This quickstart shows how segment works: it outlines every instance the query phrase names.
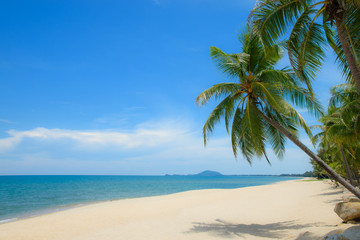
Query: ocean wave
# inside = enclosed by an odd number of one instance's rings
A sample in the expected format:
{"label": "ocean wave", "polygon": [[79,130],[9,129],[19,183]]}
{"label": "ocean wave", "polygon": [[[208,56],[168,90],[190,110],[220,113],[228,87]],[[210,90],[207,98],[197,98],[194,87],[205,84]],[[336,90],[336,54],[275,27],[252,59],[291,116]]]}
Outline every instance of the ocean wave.
{"label": "ocean wave", "polygon": [[17,220],[19,218],[9,218],[11,219],[6,219],[0,220],[0,224],[9,222]]}

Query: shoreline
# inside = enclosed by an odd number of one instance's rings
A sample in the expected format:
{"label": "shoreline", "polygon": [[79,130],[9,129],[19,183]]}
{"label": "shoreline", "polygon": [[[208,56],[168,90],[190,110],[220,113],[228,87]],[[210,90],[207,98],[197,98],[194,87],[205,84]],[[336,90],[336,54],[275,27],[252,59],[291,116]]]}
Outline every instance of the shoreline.
{"label": "shoreline", "polygon": [[302,180],[311,179],[311,177],[297,177],[298,179],[287,180],[269,183],[260,185],[226,189],[220,188],[199,189],[189,190],[178,192],[166,194],[156,195],[137,197],[133,197],[114,199],[96,201],[76,203],[65,205],[59,205],[44,209],[36,210],[11,217],[10,218],[0,219],[0,225],[3,224],[15,222],[30,219],[44,216],[56,213],[83,207],[90,206],[98,204],[102,204],[127,200],[139,199],[139,200],[148,198],[170,196],[178,194],[196,192],[216,190],[234,190],[248,188],[263,186],[269,186],[280,183],[284,182],[288,182]]}
{"label": "shoreline", "polygon": [[[49,208],[37,210],[33,210],[33,211],[20,214],[16,215],[17,216],[12,216],[9,218],[0,219],[0,225],[3,224],[22,220],[27,219],[29,219],[37,217],[54,213],[69,210],[75,208],[104,202],[108,202],[106,201],[97,201],[95,202],[87,202],[75,204],[64,205],[60,205]],[[113,200],[109,200],[107,201],[111,201]]]}
{"label": "shoreline", "polygon": [[[340,219],[333,211],[336,202],[341,199],[341,191],[324,181],[307,181],[302,179],[298,180],[283,181],[267,185],[249,187],[234,189],[218,189],[194,190],[167,195],[109,201],[79,207],[26,219],[0,224],[0,239],[24,240],[57,240],[64,239],[75,240],[148,239],[225,239],[232,237],[240,237],[244,239],[295,239],[304,234],[314,237],[321,237],[333,230],[348,228],[352,224],[342,224]],[[318,239],[308,237],[307,239]]]}
{"label": "shoreline", "polygon": [[[115,201],[119,201],[129,199],[133,199],[142,198],[163,196],[186,192],[202,190],[231,189],[239,189],[253,186],[244,186],[246,187],[230,188],[214,188],[198,189],[188,190],[171,193],[167,193],[152,195],[148,195],[136,197],[129,196],[131,197],[118,198],[99,200],[77,202],[66,204],[50,206],[45,208],[30,210],[26,212],[15,214],[10,215],[5,218],[0,218],[0,225],[6,223],[27,219],[45,215],[54,213],[64,211],[75,208],[96,204]],[[274,175],[243,175],[249,177],[264,176],[269,177],[267,176],[275,177],[294,178],[290,180],[282,180],[263,184],[255,185],[256,186],[261,186],[275,184],[281,182],[298,180],[302,179],[306,179],[306,177],[297,177]],[[228,177],[233,175],[223,175],[220,177]],[[166,176],[169,177],[174,177],[172,176]],[[154,177],[159,177],[158,175]],[[36,176],[38,175],[33,175]],[[179,176],[174,176],[177,177]]]}

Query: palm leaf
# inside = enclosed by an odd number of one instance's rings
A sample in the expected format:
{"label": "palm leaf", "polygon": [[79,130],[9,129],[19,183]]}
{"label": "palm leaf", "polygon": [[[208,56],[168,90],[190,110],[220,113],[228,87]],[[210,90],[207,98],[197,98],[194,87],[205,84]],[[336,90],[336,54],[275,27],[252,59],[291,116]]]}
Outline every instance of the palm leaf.
{"label": "palm leaf", "polygon": [[220,50],[219,48],[215,47],[210,47],[210,54],[212,59],[213,59],[219,70],[226,74],[227,76],[232,77],[239,78],[237,77],[245,75],[246,69],[242,66],[247,65],[249,57],[248,54],[244,53],[234,54],[227,54]]}
{"label": "palm leaf", "polygon": [[274,44],[287,30],[290,24],[292,24],[295,20],[304,10],[306,6],[309,1],[303,0],[280,0],[276,1],[268,0],[258,1],[257,5],[254,9],[251,14],[251,18],[254,23],[255,30],[259,33],[262,43],[265,48]]}
{"label": "palm leaf", "polygon": [[204,105],[208,103],[208,102],[211,98],[215,98],[216,99],[225,95],[226,96],[231,95],[239,91],[241,92],[241,85],[236,83],[220,83],[222,84],[217,84],[201,93],[196,99],[196,103],[199,105]]}
{"label": "palm leaf", "polygon": [[285,151],[285,146],[286,140],[285,136],[281,133],[275,128],[272,125],[268,124],[266,126],[266,134],[268,138],[274,152],[279,159],[283,158]]}
{"label": "palm leaf", "polygon": [[298,77],[301,81],[305,82],[307,86],[312,94],[312,90],[311,83],[315,78],[316,74],[319,70],[325,55],[324,50],[325,43],[325,39],[323,36],[322,26],[309,17],[316,11],[311,9],[306,9],[303,13],[297,20],[293,28],[288,41],[288,51],[290,62]]}

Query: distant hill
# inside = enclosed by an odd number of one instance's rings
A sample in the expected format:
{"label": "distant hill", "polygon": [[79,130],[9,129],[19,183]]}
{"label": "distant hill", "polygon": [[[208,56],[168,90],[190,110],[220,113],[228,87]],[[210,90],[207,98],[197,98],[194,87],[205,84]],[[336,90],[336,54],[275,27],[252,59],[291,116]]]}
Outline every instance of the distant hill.
{"label": "distant hill", "polygon": [[207,170],[200,173],[192,175],[194,176],[223,176],[221,173],[214,171]]}
{"label": "distant hill", "polygon": [[164,176],[205,176],[209,177],[216,176],[225,176],[220,173],[215,171],[205,170],[207,171],[200,172],[202,173],[194,174],[183,175],[173,174],[174,175],[167,174]]}

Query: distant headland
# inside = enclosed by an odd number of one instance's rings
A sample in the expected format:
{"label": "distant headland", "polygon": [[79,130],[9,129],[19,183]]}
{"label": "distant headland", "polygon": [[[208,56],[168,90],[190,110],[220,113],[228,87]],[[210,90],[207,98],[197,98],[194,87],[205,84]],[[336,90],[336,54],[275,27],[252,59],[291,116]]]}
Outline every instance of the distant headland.
{"label": "distant headland", "polygon": [[177,174],[167,174],[164,176],[205,176],[209,177],[220,176],[224,176],[224,175],[216,171],[204,170],[206,171],[201,172],[197,174],[189,174],[185,175]]}
{"label": "distant headland", "polygon": [[200,173],[193,175],[194,176],[222,176],[224,175],[216,171],[205,170],[207,171],[204,171]]}

